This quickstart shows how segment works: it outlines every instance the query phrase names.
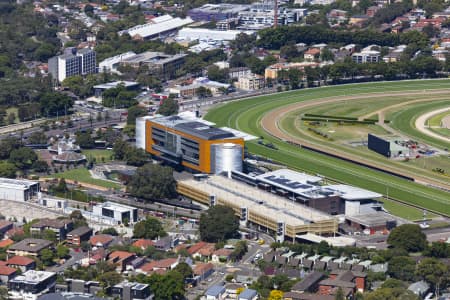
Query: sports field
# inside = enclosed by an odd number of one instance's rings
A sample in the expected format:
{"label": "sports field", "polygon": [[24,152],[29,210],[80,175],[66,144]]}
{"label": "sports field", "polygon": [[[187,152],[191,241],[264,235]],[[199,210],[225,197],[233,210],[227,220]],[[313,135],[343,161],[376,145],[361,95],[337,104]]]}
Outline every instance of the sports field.
{"label": "sports field", "polygon": [[442,89],[450,89],[450,80],[421,80],[419,81],[410,81],[346,85],[300,90],[252,98],[240,101],[236,101],[219,106],[211,110],[204,118],[214,122],[219,126],[233,127],[253,135],[263,137],[265,141],[275,144],[279,149],[274,150],[253,142],[247,143],[248,150],[252,153],[267,157],[286,165],[291,168],[325,176],[349,184],[372,190],[391,197],[441,213],[450,215],[450,193],[435,189],[396,177],[332,157],[296,147],[281,141],[268,134],[261,126],[261,119],[269,112],[277,108],[305,101],[317,101],[337,97],[344,97],[349,99],[374,96],[380,97],[379,93],[386,94],[410,92],[413,98],[415,93],[429,94]]}

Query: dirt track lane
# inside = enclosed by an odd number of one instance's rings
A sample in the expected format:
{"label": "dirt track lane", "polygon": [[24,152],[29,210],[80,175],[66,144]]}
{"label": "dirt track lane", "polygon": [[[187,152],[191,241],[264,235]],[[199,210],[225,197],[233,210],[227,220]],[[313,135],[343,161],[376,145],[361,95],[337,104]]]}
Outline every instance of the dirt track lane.
{"label": "dirt track lane", "polygon": [[450,189],[450,183],[445,181],[434,180],[427,177],[409,173],[404,171],[377,163],[368,159],[359,158],[333,149],[329,147],[312,143],[298,137],[295,137],[283,131],[279,125],[280,120],[288,113],[292,111],[319,105],[345,101],[350,101],[365,98],[373,98],[391,96],[402,96],[425,95],[427,96],[435,94],[435,95],[444,94],[448,96],[449,89],[442,89],[438,90],[429,90],[409,92],[375,93],[365,95],[345,96],[334,97],[319,99],[312,101],[305,101],[280,107],[268,112],[261,120],[261,124],[264,130],[271,135],[281,140],[293,142],[303,145],[338,156],[368,165],[381,169],[413,178],[417,182],[429,184],[446,189]]}

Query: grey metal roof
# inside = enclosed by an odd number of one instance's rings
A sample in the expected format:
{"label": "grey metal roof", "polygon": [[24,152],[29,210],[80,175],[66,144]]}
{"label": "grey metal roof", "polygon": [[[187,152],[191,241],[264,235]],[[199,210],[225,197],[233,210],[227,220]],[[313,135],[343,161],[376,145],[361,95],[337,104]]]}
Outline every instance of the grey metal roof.
{"label": "grey metal roof", "polygon": [[207,290],[205,294],[209,296],[217,297],[219,295],[224,293],[226,289],[225,288],[224,286],[218,285],[214,285]]}
{"label": "grey metal roof", "polygon": [[181,123],[173,126],[178,130],[182,131],[186,133],[206,140],[214,140],[234,137],[234,134],[231,133],[218,128],[206,125],[200,122],[193,121],[191,122]]}

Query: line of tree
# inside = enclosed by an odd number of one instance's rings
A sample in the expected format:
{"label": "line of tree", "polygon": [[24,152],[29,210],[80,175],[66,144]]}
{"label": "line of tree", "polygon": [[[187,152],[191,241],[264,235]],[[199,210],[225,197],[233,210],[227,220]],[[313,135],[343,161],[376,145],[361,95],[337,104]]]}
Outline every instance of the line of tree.
{"label": "line of tree", "polygon": [[415,31],[411,31],[407,33],[393,34],[395,33],[384,33],[369,29],[349,31],[345,30],[337,30],[328,28],[322,25],[313,25],[309,26],[283,26],[275,28],[268,28],[258,32],[259,38],[256,42],[257,46],[267,49],[277,50],[289,42],[310,44],[321,43],[351,44],[355,44],[363,46],[373,45],[386,46],[394,46],[402,44],[409,44],[412,39],[426,39],[426,35]]}

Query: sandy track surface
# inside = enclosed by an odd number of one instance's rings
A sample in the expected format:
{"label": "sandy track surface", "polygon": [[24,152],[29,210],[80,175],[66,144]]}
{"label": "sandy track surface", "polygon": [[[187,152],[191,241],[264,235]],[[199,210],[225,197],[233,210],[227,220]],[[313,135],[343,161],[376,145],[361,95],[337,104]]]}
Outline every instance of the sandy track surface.
{"label": "sandy track surface", "polygon": [[[439,114],[446,111],[450,111],[450,107],[445,107],[447,108],[444,108],[429,112],[422,115],[418,118],[416,119],[415,123],[415,127],[422,133],[434,138],[445,141],[450,143],[450,139],[441,135],[438,134],[428,129],[425,125],[426,121],[431,117],[434,115]],[[448,116],[443,119],[444,126],[448,126],[444,128],[449,128],[450,124],[446,124],[446,121],[450,123],[450,119]]]}
{"label": "sandy track surface", "polygon": [[284,131],[280,128],[279,123],[286,114],[292,111],[319,105],[356,100],[363,98],[391,97],[400,96],[419,96],[440,95],[438,94],[448,95],[448,89],[442,89],[438,90],[429,90],[409,92],[374,93],[364,95],[344,96],[325,98],[310,101],[295,103],[277,108],[265,114],[261,120],[261,124],[264,130],[276,138],[306,146],[348,159],[378,168],[391,172],[404,175],[412,178],[416,181],[438,186],[446,189],[450,189],[450,182],[436,180],[423,176],[421,176],[395,168],[393,168],[385,164],[378,163],[368,159],[347,154],[341,151],[337,151],[332,147],[308,141],[298,137],[293,136]]}

